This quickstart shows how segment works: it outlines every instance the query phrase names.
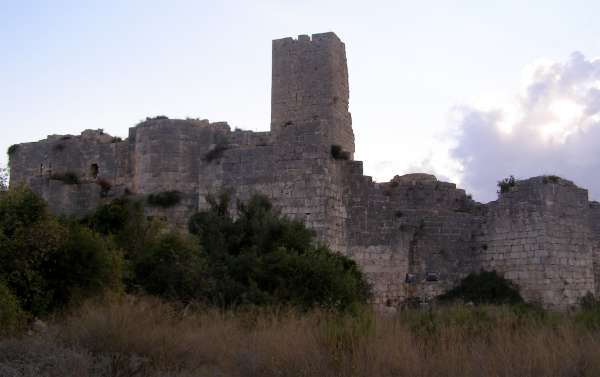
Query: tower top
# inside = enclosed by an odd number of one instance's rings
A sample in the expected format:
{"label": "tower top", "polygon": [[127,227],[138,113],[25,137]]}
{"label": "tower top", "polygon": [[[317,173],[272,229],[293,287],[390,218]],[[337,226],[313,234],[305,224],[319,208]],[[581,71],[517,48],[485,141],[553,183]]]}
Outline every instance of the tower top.
{"label": "tower top", "polygon": [[272,91],[271,130],[276,134],[287,126],[292,125],[300,127],[304,124],[310,124],[314,127],[315,123],[319,123],[318,131],[323,137],[322,142],[340,146],[350,153],[354,153],[354,139],[348,107],[349,103],[349,94],[348,73],[345,46],[335,33],[330,32],[311,35],[299,35],[297,39],[289,38],[273,40],[272,61]]}

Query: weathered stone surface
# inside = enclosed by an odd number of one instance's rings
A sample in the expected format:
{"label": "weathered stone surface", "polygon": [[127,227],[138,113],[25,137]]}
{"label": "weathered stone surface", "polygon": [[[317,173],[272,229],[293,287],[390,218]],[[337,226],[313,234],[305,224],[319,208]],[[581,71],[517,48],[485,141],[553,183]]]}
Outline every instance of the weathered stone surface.
{"label": "weathered stone surface", "polygon": [[[519,284],[526,299],[540,302],[549,307],[564,308],[574,304],[588,292],[600,293],[600,204],[588,201],[587,192],[568,181],[554,177],[536,177],[518,182],[495,201],[484,205],[473,201],[462,189],[427,174],[410,174],[395,177],[390,182],[377,183],[363,173],[362,162],[353,160],[354,139],[348,106],[349,96],[345,46],[334,33],[274,40],[271,132],[232,131],[226,123],[213,123],[199,119],[174,120],[163,117],[149,119],[130,129],[128,138],[122,141],[98,130],[86,130],[80,135],[53,135],[39,142],[20,144],[10,156],[11,184],[26,183],[45,198],[53,211],[82,216],[100,205],[124,194],[140,198],[163,191],[180,191],[182,201],[170,208],[147,206],[147,215],[167,219],[174,227],[185,228],[190,214],[207,207],[206,195],[228,190],[237,198],[243,200],[258,192],[268,196],[283,214],[303,221],[334,251],[348,255],[360,265],[373,285],[376,306],[394,308],[408,298],[430,299],[448,289],[468,273],[482,269],[496,270]],[[337,156],[332,153],[332,145],[340,151]]]}

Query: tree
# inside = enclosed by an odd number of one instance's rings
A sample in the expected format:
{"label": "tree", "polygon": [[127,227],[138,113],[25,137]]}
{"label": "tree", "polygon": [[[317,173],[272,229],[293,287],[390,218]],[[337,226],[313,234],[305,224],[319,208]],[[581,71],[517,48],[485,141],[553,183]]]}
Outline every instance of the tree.
{"label": "tree", "polygon": [[197,236],[207,255],[209,283],[207,297],[212,303],[228,306],[244,304],[265,305],[291,305],[306,309],[314,307],[345,309],[359,303],[365,303],[370,295],[369,286],[355,262],[344,256],[332,253],[326,246],[317,243],[313,232],[305,227],[303,223],[284,217],[274,211],[269,200],[263,196],[254,196],[246,203],[238,203],[236,219],[229,214],[229,196],[223,194],[218,198],[209,198],[210,209],[192,216],[189,223],[189,231]]}
{"label": "tree", "polygon": [[187,302],[203,296],[206,277],[206,265],[197,240],[193,237],[176,233],[168,233],[161,236],[147,248],[135,265],[135,281],[146,293]]}
{"label": "tree", "polygon": [[0,192],[4,192],[8,190],[9,178],[9,172],[8,168],[6,168],[0,167]]}
{"label": "tree", "polygon": [[17,187],[0,196],[0,274],[0,278],[17,298],[25,311],[37,316],[68,306],[76,300],[95,295],[106,289],[118,289],[121,279],[121,255],[110,243],[104,240],[98,235],[76,223],[63,223],[50,214],[44,201],[27,187]]}

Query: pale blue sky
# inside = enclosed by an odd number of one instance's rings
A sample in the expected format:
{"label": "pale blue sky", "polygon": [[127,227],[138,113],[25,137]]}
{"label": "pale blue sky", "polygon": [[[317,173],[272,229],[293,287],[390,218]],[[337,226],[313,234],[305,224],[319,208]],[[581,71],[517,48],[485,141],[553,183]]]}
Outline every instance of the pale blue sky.
{"label": "pale blue sky", "polygon": [[[49,134],[77,133],[87,128],[101,128],[114,135],[125,137],[129,128],[147,116],[196,117],[228,121],[232,127],[266,131],[269,126],[271,39],[333,30],[346,43],[350,78],[350,109],[353,115],[358,159],[365,160],[366,172],[381,181],[418,168],[433,170],[460,182],[462,176],[456,172],[456,161],[439,150],[448,148],[457,126],[453,109],[464,105],[483,110],[502,107],[516,98],[523,85],[523,70],[541,59],[557,62],[567,61],[571,53],[578,50],[589,59],[600,56],[600,2],[584,1],[355,1],[149,1],[0,1],[0,111],[2,115],[0,149],[4,152],[11,144],[42,139]],[[492,197],[495,181],[484,187],[466,180],[467,188],[484,200]],[[497,171],[498,179],[513,172],[510,166]],[[0,165],[7,163],[6,153],[1,154]]]}

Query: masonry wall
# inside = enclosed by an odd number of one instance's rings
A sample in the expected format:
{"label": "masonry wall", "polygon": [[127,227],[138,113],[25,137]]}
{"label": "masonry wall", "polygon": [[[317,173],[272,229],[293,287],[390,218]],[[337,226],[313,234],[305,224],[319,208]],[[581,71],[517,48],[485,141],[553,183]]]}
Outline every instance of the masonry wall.
{"label": "masonry wall", "polygon": [[565,180],[545,177],[536,177],[522,181],[517,181],[516,186],[506,193],[501,194],[499,201],[488,203],[483,234],[480,239],[482,243],[481,263],[483,268],[501,272],[507,278],[518,284],[524,297],[528,300],[540,302],[549,307],[564,308],[577,303],[579,299],[589,292],[595,292],[595,286],[593,264],[593,253],[594,247],[591,230],[588,224],[587,212],[589,207],[586,191]]}
{"label": "masonry wall", "polygon": [[595,291],[596,295],[600,295],[600,203],[593,201],[589,203],[589,220],[590,228],[592,232],[594,249],[593,250],[593,266],[595,286]]}
{"label": "masonry wall", "polygon": [[409,298],[430,299],[451,287],[462,277],[473,270],[476,252],[475,235],[479,228],[478,206],[462,190],[456,189],[455,185],[438,181],[434,176],[423,174],[411,174],[396,178],[388,183],[379,184],[362,175],[362,162],[348,163],[346,186],[348,190],[347,253],[360,264],[373,285],[376,304],[382,307],[395,307]]}
{"label": "masonry wall", "polygon": [[311,128],[318,124],[317,131],[322,141],[322,146],[339,145],[352,156],[354,152],[354,137],[351,125],[351,117],[348,110],[349,100],[348,72],[344,43],[333,33],[323,33],[310,36],[302,35],[296,39],[286,38],[273,41],[271,121],[271,130],[276,137],[281,131],[291,125],[297,126],[308,123]]}
{"label": "masonry wall", "polygon": [[[18,144],[10,156],[11,178],[11,185],[25,184],[31,187],[47,201],[51,209],[58,213],[82,215],[93,209],[102,202],[104,198],[120,194],[130,177],[131,165],[128,142],[117,139],[100,131],[86,130],[80,136],[66,135],[53,135],[40,142]],[[64,184],[66,174],[75,174],[78,184]],[[108,191],[99,184],[106,182],[111,186]]]}

